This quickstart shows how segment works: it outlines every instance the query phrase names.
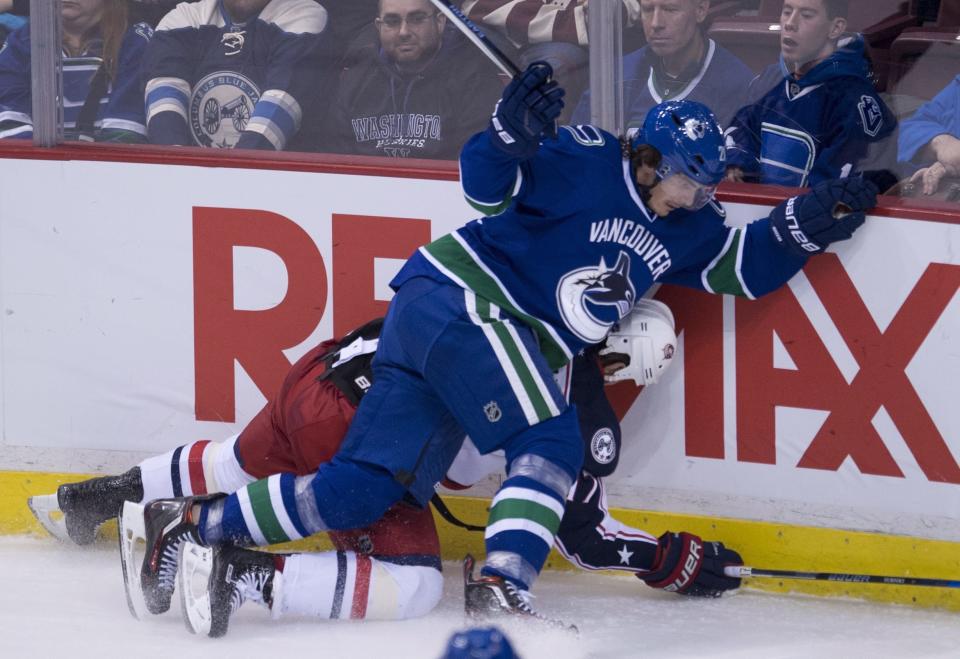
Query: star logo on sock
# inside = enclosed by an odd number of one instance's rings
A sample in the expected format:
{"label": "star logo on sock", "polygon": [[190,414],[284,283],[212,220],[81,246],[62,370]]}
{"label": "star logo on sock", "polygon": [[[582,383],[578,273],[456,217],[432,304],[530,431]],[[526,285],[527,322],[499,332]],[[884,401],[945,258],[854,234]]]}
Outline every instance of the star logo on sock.
{"label": "star logo on sock", "polygon": [[620,563],[625,565],[629,565],[630,559],[634,553],[627,550],[627,546],[624,544],[621,550],[617,552],[620,557]]}

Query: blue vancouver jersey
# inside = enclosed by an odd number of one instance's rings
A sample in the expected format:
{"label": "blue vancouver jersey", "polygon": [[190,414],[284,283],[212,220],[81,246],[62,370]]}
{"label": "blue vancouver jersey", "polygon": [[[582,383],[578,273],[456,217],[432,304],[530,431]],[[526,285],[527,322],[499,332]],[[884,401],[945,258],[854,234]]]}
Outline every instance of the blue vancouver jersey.
{"label": "blue vancouver jersey", "polygon": [[[742,100],[753,76],[749,68],[739,59],[709,38],[703,61],[693,65],[669,86],[671,92],[667,97],[663,93],[666,81],[670,80],[660,68],[659,59],[648,45],[624,57],[623,67],[624,75],[623,94],[626,126],[629,131],[640,128],[649,110],[663,101],[672,100],[687,100],[701,102],[712,110],[722,128],[726,128],[742,105]],[[580,100],[572,118],[574,123],[590,123],[590,95],[588,90]]]}
{"label": "blue vancouver jersey", "polygon": [[145,60],[147,123],[151,143],[283,150],[301,131],[303,122],[319,119],[318,103],[324,88],[323,72],[329,67],[321,34],[327,26],[327,10],[312,0],[271,0],[258,15],[242,24],[233,23],[220,0],[202,0],[178,5],[159,24]]}
{"label": "blue vancouver jersey", "polygon": [[798,80],[788,74],[783,61],[770,67],[751,83],[752,97],[758,100],[739,111],[727,131],[728,165],[738,167],[750,177],[756,177],[763,183],[802,187],[853,174],[866,155],[871,144],[883,140],[895,130],[898,123],[869,80],[869,67],[864,55],[864,42],[861,35],[842,40],[838,50]]}
{"label": "blue vancouver jersey", "polygon": [[585,346],[603,341],[614,323],[625,316],[653,283],[666,282],[752,298],[774,290],[793,276],[806,262],[779,246],[771,235],[766,217],[740,229],[724,226],[724,210],[715,202],[696,212],[678,210],[663,219],[646,207],[633,181],[629,160],[624,157],[617,137],[591,126],[564,126],[557,140],[544,141],[534,157],[521,163],[498,150],[485,132],[474,135],[464,148],[460,160],[462,184],[468,200],[483,212],[499,214],[474,221],[418,250],[390,283],[395,290],[412,277],[424,276],[450,282],[470,290],[526,323],[538,334],[541,350],[552,368],[558,368]]}
{"label": "blue vancouver jersey", "polygon": [[[66,139],[109,141],[146,141],[146,133],[143,100],[143,82],[140,74],[142,59],[153,32],[148,24],[139,23],[130,27],[125,34],[119,51],[116,74],[100,100],[92,128],[81,132],[77,124],[91,88],[91,82],[103,63],[101,40],[92,40],[83,54],[74,57],[63,52],[64,132]],[[11,34],[0,51],[0,138],[33,138],[30,41],[30,25],[26,24]]]}
{"label": "blue vancouver jersey", "polygon": [[922,149],[934,138],[944,133],[960,139],[960,76],[958,76],[931,100],[920,107],[914,115],[902,122],[898,145],[898,159],[902,162],[912,162],[920,166],[927,166],[933,163],[929,159],[925,161],[917,156]]}

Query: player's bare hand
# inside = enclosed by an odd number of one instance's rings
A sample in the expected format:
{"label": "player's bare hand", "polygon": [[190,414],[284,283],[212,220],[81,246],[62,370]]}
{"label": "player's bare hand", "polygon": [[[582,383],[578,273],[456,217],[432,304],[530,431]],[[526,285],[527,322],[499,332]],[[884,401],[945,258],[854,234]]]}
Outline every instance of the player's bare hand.
{"label": "player's bare hand", "polygon": [[936,137],[930,142],[937,161],[942,164],[949,170],[960,171],[960,139],[952,136],[944,134]]}
{"label": "player's bare hand", "polygon": [[726,169],[725,180],[732,182],[739,183],[743,182],[744,178],[744,173],[740,168],[736,167],[730,167]]}

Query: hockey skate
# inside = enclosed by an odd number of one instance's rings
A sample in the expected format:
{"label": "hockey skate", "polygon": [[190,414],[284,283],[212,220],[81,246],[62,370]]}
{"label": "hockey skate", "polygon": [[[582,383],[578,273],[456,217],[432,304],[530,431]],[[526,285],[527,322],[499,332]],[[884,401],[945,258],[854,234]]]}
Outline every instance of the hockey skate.
{"label": "hockey skate", "polygon": [[129,502],[123,505],[119,521],[121,559],[128,605],[132,615],[138,619],[144,619],[148,613],[159,614],[168,611],[175,585],[179,547],[183,541],[200,542],[198,530],[192,516],[194,505],[223,495],[155,500],[145,506]]}
{"label": "hockey skate", "polygon": [[531,605],[532,595],[527,591],[521,589],[505,578],[493,575],[484,575],[477,578],[473,576],[475,561],[469,553],[464,560],[465,609],[467,614],[474,617],[492,617],[508,615],[526,617],[552,626],[578,632],[577,628],[558,620],[548,618],[536,612]]}
{"label": "hockey skate", "polygon": [[276,571],[275,555],[227,545],[210,548],[184,541],[180,547],[180,570],[178,578],[184,623],[192,633],[220,637],[226,634],[230,616],[246,601],[255,601],[271,607]]}
{"label": "hockey skate", "polygon": [[40,523],[51,535],[64,542],[71,541],[79,545],[86,545],[94,542],[97,530],[102,523],[117,516],[121,506],[125,501],[140,501],[144,495],[139,467],[135,467],[121,475],[100,477],[59,486],[56,494],[29,497],[27,501],[29,508]]}

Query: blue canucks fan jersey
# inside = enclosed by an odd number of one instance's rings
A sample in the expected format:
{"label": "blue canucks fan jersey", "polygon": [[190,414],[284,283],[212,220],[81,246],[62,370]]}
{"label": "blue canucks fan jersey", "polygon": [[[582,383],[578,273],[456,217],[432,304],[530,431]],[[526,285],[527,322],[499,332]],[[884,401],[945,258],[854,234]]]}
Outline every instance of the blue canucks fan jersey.
{"label": "blue canucks fan jersey", "polygon": [[[103,62],[101,57],[103,43],[99,39],[89,42],[84,53],[76,57],[63,52],[63,92],[64,136],[68,139],[95,140],[145,141],[146,137],[143,98],[143,86],[140,71],[143,56],[153,32],[149,25],[140,23],[130,27],[123,38],[119,52],[116,74],[99,103],[92,130],[80,131],[77,126],[81,111],[90,92],[91,82]],[[30,40],[30,27],[28,23],[12,33],[0,51],[0,138],[33,138]]]}
{"label": "blue canucks fan jersey", "polygon": [[758,101],[741,109],[726,132],[730,166],[740,167],[749,177],[759,178],[759,182],[799,187],[812,186],[823,181],[847,176],[855,172],[867,154],[871,144],[883,140],[895,130],[897,122],[869,80],[869,67],[864,55],[863,36],[857,35],[841,41],[839,50],[798,79],[789,74],[782,62],[769,68],[750,84]]}
{"label": "blue canucks fan jersey", "polygon": [[202,0],[178,5],[159,24],[145,60],[147,120],[149,138],[152,143],[284,150],[300,132],[304,121],[318,118],[317,104],[324,85],[322,74],[326,66],[322,34],[327,24],[327,10],[312,0],[271,0],[258,15],[241,24],[232,22],[221,0]]}
{"label": "blue canucks fan jersey", "polygon": [[498,214],[475,221],[423,247],[409,259],[390,285],[396,289],[412,277],[425,276],[469,289],[526,323],[538,334],[542,351],[552,367],[558,368],[585,346],[603,341],[613,324],[628,314],[635,303],[653,283],[667,282],[752,298],[778,288],[801,268],[804,262],[775,243],[765,217],[741,229],[724,226],[724,210],[715,202],[696,212],[678,210],[660,218],[645,205],[634,182],[630,164],[615,136],[591,126],[564,126],[557,140],[544,141],[534,158],[519,163],[493,146],[487,133],[478,133],[465,145],[460,158],[462,184],[468,200],[481,211]]}

